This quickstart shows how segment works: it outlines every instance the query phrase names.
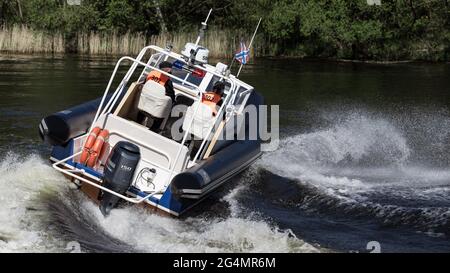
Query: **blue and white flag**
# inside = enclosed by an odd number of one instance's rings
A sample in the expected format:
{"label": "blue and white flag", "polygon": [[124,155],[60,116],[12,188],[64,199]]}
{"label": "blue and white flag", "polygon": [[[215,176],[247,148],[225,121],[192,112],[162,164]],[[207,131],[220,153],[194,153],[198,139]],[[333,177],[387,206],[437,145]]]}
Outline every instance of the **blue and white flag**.
{"label": "blue and white flag", "polygon": [[248,49],[247,48],[244,42],[242,42],[240,43],[241,49],[240,47],[240,52],[238,52],[235,56],[236,60],[242,64],[244,64],[244,65],[248,63],[250,56],[250,50]]}

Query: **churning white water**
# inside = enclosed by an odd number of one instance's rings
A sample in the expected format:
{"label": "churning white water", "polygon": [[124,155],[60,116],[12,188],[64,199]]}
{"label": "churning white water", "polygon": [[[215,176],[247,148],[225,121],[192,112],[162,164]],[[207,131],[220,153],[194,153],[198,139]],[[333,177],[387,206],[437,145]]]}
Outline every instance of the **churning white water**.
{"label": "churning white water", "polygon": [[85,207],[93,216],[95,221],[109,234],[135,247],[138,251],[159,252],[317,252],[316,248],[298,239],[288,230],[281,230],[271,227],[267,222],[231,216],[224,219],[213,219],[189,218],[182,221],[153,215],[147,215],[141,210],[135,210],[131,208],[114,210],[109,218],[105,218],[98,212],[98,208],[89,203]]}
{"label": "churning white water", "polygon": [[248,251],[305,252],[325,251],[322,247],[339,251],[357,250],[366,251],[367,241],[379,240],[383,251],[407,251],[448,252],[450,248],[450,154],[449,65],[408,64],[404,65],[367,65],[287,60],[259,60],[247,68],[241,77],[263,93],[269,104],[280,104],[282,133],[290,132],[290,136],[282,139],[280,150],[266,154],[245,173],[200,209],[206,211],[181,220],[163,218],[132,207],[120,207],[107,219],[101,216],[97,207],[78,191],[71,188],[64,177],[53,170],[48,162],[49,147],[38,138],[36,127],[42,117],[99,96],[111,74],[111,58],[94,58],[27,56],[2,56],[0,63],[0,252],[66,252],[71,241],[81,242],[83,251],[104,252],[142,251],[171,252],[185,251],[214,252]]}
{"label": "churning white water", "polygon": [[54,194],[63,189],[64,184],[60,183],[62,177],[40,158],[34,155],[24,158],[19,158],[13,153],[9,153],[0,161],[0,252],[23,252],[54,251],[60,248],[58,240],[49,233],[49,226],[43,220],[46,216],[46,212],[40,201],[40,197],[49,194]]}
{"label": "churning white water", "polygon": [[[292,210],[301,210],[312,213],[335,212],[351,221],[352,217],[368,217],[393,226],[408,226],[432,237],[447,237],[450,214],[448,197],[450,193],[450,169],[430,166],[413,159],[416,149],[397,125],[385,119],[370,117],[366,115],[350,114],[327,127],[311,132],[291,136],[281,140],[281,146],[277,151],[265,154],[247,173],[240,177],[237,185],[219,201],[224,205],[210,208],[212,213],[180,219],[173,219],[154,215],[142,209],[131,206],[124,206],[114,210],[108,218],[104,218],[97,206],[81,193],[69,185],[64,177],[52,169],[48,161],[37,155],[22,157],[10,152],[0,160],[0,252],[68,252],[67,245],[74,241],[81,243],[82,251],[103,252],[127,252],[131,251],[148,252],[318,252],[326,250],[318,245],[305,242],[303,238],[289,228],[279,228],[277,223],[258,208],[245,203],[242,198],[251,200],[261,174],[261,169],[291,179],[300,186],[302,196]],[[262,206],[267,201],[254,201]],[[276,196],[282,203],[285,196]],[[266,196],[272,196],[270,189]],[[298,231],[302,226],[294,226]]]}
{"label": "churning white water", "polygon": [[282,140],[280,147],[277,151],[265,154],[263,158],[259,161],[259,165],[271,171],[290,177],[326,186],[340,185],[350,187],[368,187],[392,183],[406,186],[405,183],[427,185],[435,183],[446,185],[450,178],[450,168],[440,168],[422,167],[416,162],[410,162],[409,158],[412,152],[407,140],[403,133],[387,120],[367,117],[368,116],[352,114],[338,123],[334,124],[329,128],[313,132],[291,136]]}
{"label": "churning white water", "polygon": [[[428,162],[418,162],[410,159],[415,151],[402,131],[388,120],[357,114],[351,114],[327,128],[309,133],[294,135],[282,140],[280,149],[272,153],[265,154],[259,162],[259,166],[276,174],[296,180],[299,185],[314,189],[314,197],[303,199],[298,206],[302,209],[339,211],[340,215],[373,217],[386,224],[410,226],[420,231],[440,236],[447,234],[450,221],[450,212],[448,196],[450,189],[450,168],[446,168],[429,166]],[[430,151],[430,157],[434,156]]]}
{"label": "churning white water", "polygon": [[[224,197],[224,201],[229,205],[230,215],[220,218],[193,217],[181,220],[158,216],[136,207],[126,207],[113,210],[109,218],[104,218],[95,204],[69,186],[64,177],[53,170],[46,161],[35,155],[19,159],[12,152],[0,162],[0,189],[2,193],[0,197],[0,252],[67,252],[66,248],[73,241],[80,241],[82,248],[84,243],[90,246],[90,251],[185,252],[316,252],[320,250],[297,238],[290,230],[280,230],[275,225],[254,217],[240,215],[239,206],[234,196],[240,193],[241,187],[236,188]],[[118,241],[108,246],[109,238]],[[53,213],[58,214],[54,223]],[[108,241],[105,246],[104,238]]]}

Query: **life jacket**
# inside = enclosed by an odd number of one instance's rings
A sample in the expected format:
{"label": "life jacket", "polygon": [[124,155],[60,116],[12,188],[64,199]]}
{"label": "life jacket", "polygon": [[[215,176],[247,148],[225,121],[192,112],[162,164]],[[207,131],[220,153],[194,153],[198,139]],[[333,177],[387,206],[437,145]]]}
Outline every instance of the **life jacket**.
{"label": "life jacket", "polygon": [[210,107],[212,111],[214,116],[217,114],[217,110],[216,108],[217,104],[222,98],[220,95],[213,92],[207,92],[202,95],[202,102]]}
{"label": "life jacket", "polygon": [[158,83],[163,86],[165,86],[166,83],[169,79],[169,77],[163,74],[162,73],[155,70],[149,73],[147,77],[147,80],[152,80]]}

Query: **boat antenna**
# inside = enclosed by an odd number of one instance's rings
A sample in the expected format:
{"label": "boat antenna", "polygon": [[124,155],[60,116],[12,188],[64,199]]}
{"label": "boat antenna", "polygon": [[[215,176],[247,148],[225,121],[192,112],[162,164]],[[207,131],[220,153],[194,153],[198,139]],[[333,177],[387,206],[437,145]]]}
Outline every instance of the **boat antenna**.
{"label": "boat antenna", "polygon": [[213,10],[214,9],[210,9],[208,15],[205,20],[205,21],[200,24],[202,25],[201,27],[195,45],[193,49],[191,49],[190,54],[189,60],[187,60],[189,64],[190,63],[194,63],[195,58],[198,51],[198,46],[200,42],[200,40],[204,37],[207,27],[207,23]]}
{"label": "boat antenna", "polygon": [[204,36],[207,28],[207,23],[213,10],[214,9],[210,9],[210,10],[205,21],[200,24],[203,26],[201,26],[199,34],[197,40],[195,44],[195,46],[199,46],[198,45],[200,41]]}
{"label": "boat antenna", "polygon": [[[249,45],[248,49],[249,53],[252,46],[258,30],[262,20],[262,18],[260,18],[254,33],[252,37],[251,41]],[[238,78],[241,72],[244,65],[245,64],[241,63],[239,70],[236,76],[236,78]]]}

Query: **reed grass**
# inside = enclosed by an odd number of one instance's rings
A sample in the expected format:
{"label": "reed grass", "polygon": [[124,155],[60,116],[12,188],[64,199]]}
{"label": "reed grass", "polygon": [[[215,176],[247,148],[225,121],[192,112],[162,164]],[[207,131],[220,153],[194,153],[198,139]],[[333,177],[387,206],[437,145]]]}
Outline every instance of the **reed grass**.
{"label": "reed grass", "polygon": [[14,26],[10,28],[0,27],[0,52],[23,53],[29,54],[34,53],[59,53],[64,52],[64,42],[63,35],[57,33],[53,34],[49,34],[39,31],[34,31],[24,26]]}
{"label": "reed grass", "polygon": [[[152,44],[157,45],[164,48],[168,45],[172,45],[175,51],[181,51],[186,42],[195,42],[197,35],[195,31],[191,33],[169,33],[151,36],[147,36],[141,33],[129,33],[123,34],[103,32],[78,33],[75,37],[76,52],[85,55],[136,55],[144,46]],[[42,31],[34,30],[24,26],[15,26],[8,28],[4,27],[0,28],[0,52],[33,54],[34,53],[66,53],[66,41],[63,34],[59,33],[49,34]],[[228,30],[217,30],[213,29],[208,31],[201,43],[210,50],[210,57],[215,58],[231,58],[236,51],[241,37],[250,37],[250,35]],[[261,50],[257,47],[252,52],[253,56],[260,55]]]}

